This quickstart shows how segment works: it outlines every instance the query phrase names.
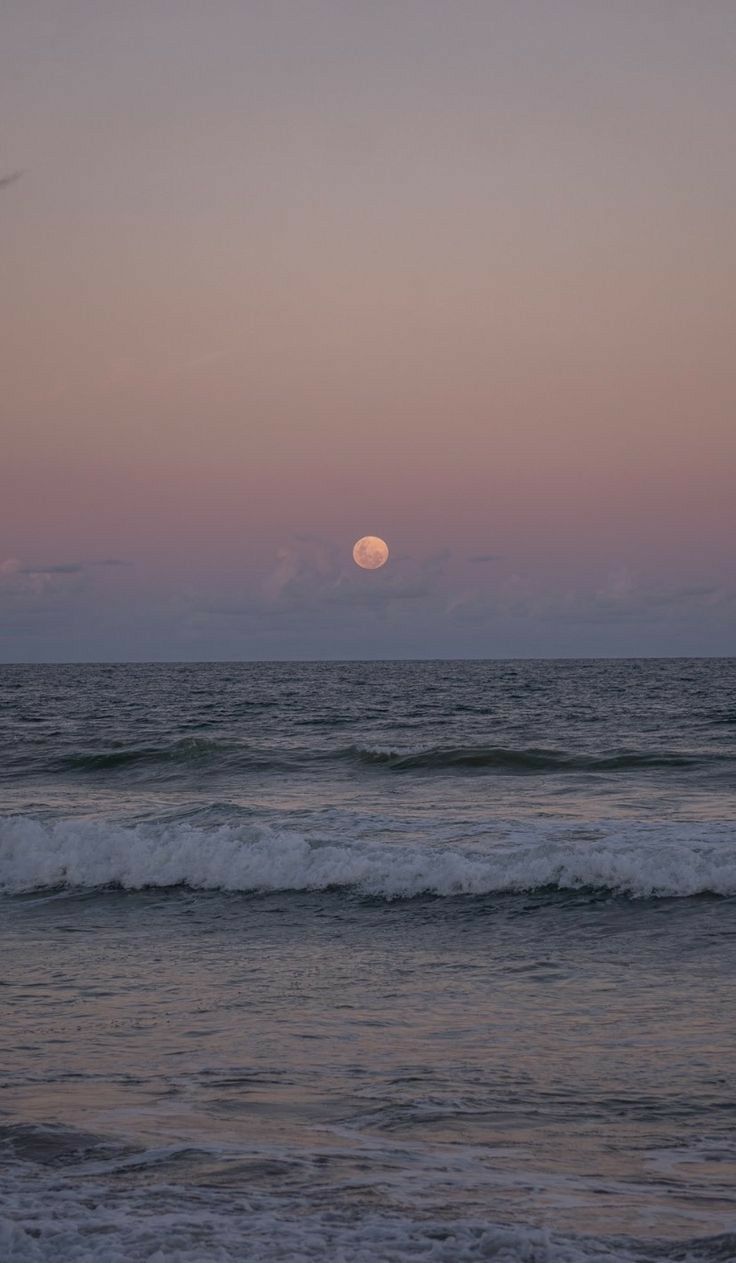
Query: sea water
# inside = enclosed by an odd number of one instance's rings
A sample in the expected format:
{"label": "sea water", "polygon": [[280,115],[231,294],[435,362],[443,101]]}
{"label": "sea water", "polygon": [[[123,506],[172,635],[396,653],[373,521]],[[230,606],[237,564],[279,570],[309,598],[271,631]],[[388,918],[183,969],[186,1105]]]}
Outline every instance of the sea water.
{"label": "sea water", "polygon": [[0,688],[0,1254],[3,1263],[258,1260],[588,1262],[736,1260],[736,660],[2,666]]}

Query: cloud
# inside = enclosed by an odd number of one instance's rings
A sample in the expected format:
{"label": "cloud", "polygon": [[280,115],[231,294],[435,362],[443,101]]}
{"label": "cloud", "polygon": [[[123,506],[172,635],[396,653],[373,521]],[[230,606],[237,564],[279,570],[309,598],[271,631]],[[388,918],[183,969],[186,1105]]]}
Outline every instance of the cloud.
{"label": "cloud", "polygon": [[94,567],[113,568],[126,567],[133,564],[129,561],[113,558],[81,562],[76,561],[63,563],[55,563],[31,565],[23,565],[16,559],[11,559],[0,565],[0,573],[15,573],[28,576],[78,575]]}
{"label": "cloud", "polygon": [[[409,557],[395,557],[386,567],[369,574],[356,569],[348,555],[321,539],[308,535],[296,535],[278,549],[275,566],[262,585],[261,613],[271,615],[311,613],[317,615],[331,607],[383,610],[403,602],[427,599],[433,596],[450,555],[445,551],[418,563]],[[251,607],[238,612],[258,613]]]}
{"label": "cloud", "polygon": [[97,567],[117,567],[129,564],[116,559],[86,562],[75,561],[50,563],[25,564],[16,558],[8,558],[0,564],[0,591],[4,600],[13,602],[16,608],[25,601],[29,603],[29,608],[38,612],[44,603],[64,603],[77,598],[84,590],[93,588],[91,570]]}
{"label": "cloud", "polygon": [[64,610],[76,601],[84,580],[80,574],[40,572],[34,567],[28,573],[14,558],[0,564],[0,607],[4,624],[14,626],[30,623],[33,628],[52,620],[59,620],[63,615]]}
{"label": "cloud", "polygon": [[357,570],[346,550],[316,536],[296,533],[278,547],[270,569],[236,593],[230,581],[227,594],[219,583],[208,595],[193,592],[191,605],[184,615],[187,633],[200,639],[241,634],[249,644],[273,631],[281,636],[303,636],[315,643],[332,642],[366,624],[391,623],[397,625],[410,618],[410,607],[425,600],[430,602],[435,594],[437,576],[444,562],[436,558],[430,568],[407,558],[372,573]]}
{"label": "cloud", "polygon": [[[453,555],[450,549],[444,548],[428,556],[424,557],[421,563],[423,568],[442,566],[451,560]],[[413,560],[409,556],[398,560]]]}
{"label": "cloud", "polygon": [[626,567],[615,567],[595,586],[543,586],[517,574],[510,575],[495,584],[492,591],[478,583],[449,593],[444,608],[445,617],[459,624],[496,625],[506,621],[514,625],[565,626],[651,627],[691,621],[702,616],[706,609],[727,608],[736,596],[729,588],[710,583],[676,585],[652,581],[637,575]]}
{"label": "cloud", "polygon": [[78,574],[82,572],[85,567],[80,563],[66,563],[62,564],[57,564],[38,566],[21,567],[19,573],[30,576],[59,575],[65,575]]}
{"label": "cloud", "polygon": [[194,609],[194,615],[221,618],[242,618],[255,615],[262,611],[262,607],[253,604],[243,603],[231,603],[227,604],[215,604]]}
{"label": "cloud", "polygon": [[669,623],[675,620],[696,617],[703,607],[726,604],[733,600],[733,593],[727,588],[713,584],[668,585],[664,583],[653,583],[639,578],[624,566],[611,572],[601,587],[592,591],[579,590],[553,594],[542,600],[537,611],[540,618],[570,623],[594,624],[638,623],[644,624]]}
{"label": "cloud", "polygon": [[8,187],[19,180],[22,176],[24,174],[22,170],[17,170],[0,177],[0,188]]}
{"label": "cloud", "polygon": [[723,594],[724,590],[713,584],[694,584],[694,585],[654,592],[651,596],[652,602],[656,604],[677,604],[682,602],[719,600]]}
{"label": "cloud", "polygon": [[326,601],[331,604],[337,604],[345,606],[385,606],[393,602],[409,601],[425,599],[432,595],[429,585],[418,582],[404,582],[399,579],[384,582],[368,580],[369,586],[358,581],[348,580],[339,584],[326,594]]}
{"label": "cloud", "polygon": [[467,556],[467,562],[474,564],[481,564],[494,562],[503,560],[502,554],[495,554],[489,553]]}
{"label": "cloud", "polygon": [[340,577],[340,568],[336,549],[318,538],[297,535],[292,541],[282,544],[277,551],[274,567],[263,583],[263,596],[267,605],[291,608],[312,605],[319,601],[326,591],[335,586]]}
{"label": "cloud", "polygon": [[78,563],[39,565],[25,566],[17,558],[11,558],[0,564],[0,590],[7,599],[17,602],[28,598],[36,607],[40,598],[60,596],[78,589],[83,580],[84,567]]}

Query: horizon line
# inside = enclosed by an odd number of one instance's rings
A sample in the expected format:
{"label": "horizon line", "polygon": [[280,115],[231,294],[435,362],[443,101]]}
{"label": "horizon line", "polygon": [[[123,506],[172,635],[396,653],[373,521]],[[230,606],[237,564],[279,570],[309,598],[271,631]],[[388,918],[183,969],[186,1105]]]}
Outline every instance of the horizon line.
{"label": "horizon line", "polygon": [[440,656],[418,657],[332,658],[245,658],[117,659],[113,658],[87,659],[41,659],[29,661],[17,660],[0,661],[0,667],[81,666],[132,666],[279,665],[339,665],[383,663],[393,664],[404,663],[525,662],[578,662],[735,661],[736,654],[682,654],[558,655],[547,657],[540,655],[518,655],[446,657]]}

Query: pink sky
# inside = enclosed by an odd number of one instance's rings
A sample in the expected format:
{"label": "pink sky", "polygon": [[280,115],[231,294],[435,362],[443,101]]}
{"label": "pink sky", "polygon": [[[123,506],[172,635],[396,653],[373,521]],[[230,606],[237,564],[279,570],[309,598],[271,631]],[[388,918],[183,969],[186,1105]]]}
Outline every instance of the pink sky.
{"label": "pink sky", "polygon": [[[732,4],[569,0],[237,3],[152,0],[143,7],[87,0],[11,5],[0,55],[1,172],[24,171],[0,190],[2,411],[0,494],[0,658],[354,656],[733,652],[736,611],[736,417],[733,118],[736,9]],[[349,559],[354,538],[371,532],[388,539],[393,560],[381,575],[358,575]]]}

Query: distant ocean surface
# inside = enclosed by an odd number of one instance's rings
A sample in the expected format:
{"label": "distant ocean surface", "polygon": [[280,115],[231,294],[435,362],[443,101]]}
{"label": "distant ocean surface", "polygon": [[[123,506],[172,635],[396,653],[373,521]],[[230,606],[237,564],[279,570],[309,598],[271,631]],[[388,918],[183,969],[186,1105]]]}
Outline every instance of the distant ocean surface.
{"label": "distant ocean surface", "polygon": [[722,660],[562,661],[0,667],[0,1260],[4,1263],[228,1263],[252,1261],[583,1263],[736,1261],[736,659]]}

